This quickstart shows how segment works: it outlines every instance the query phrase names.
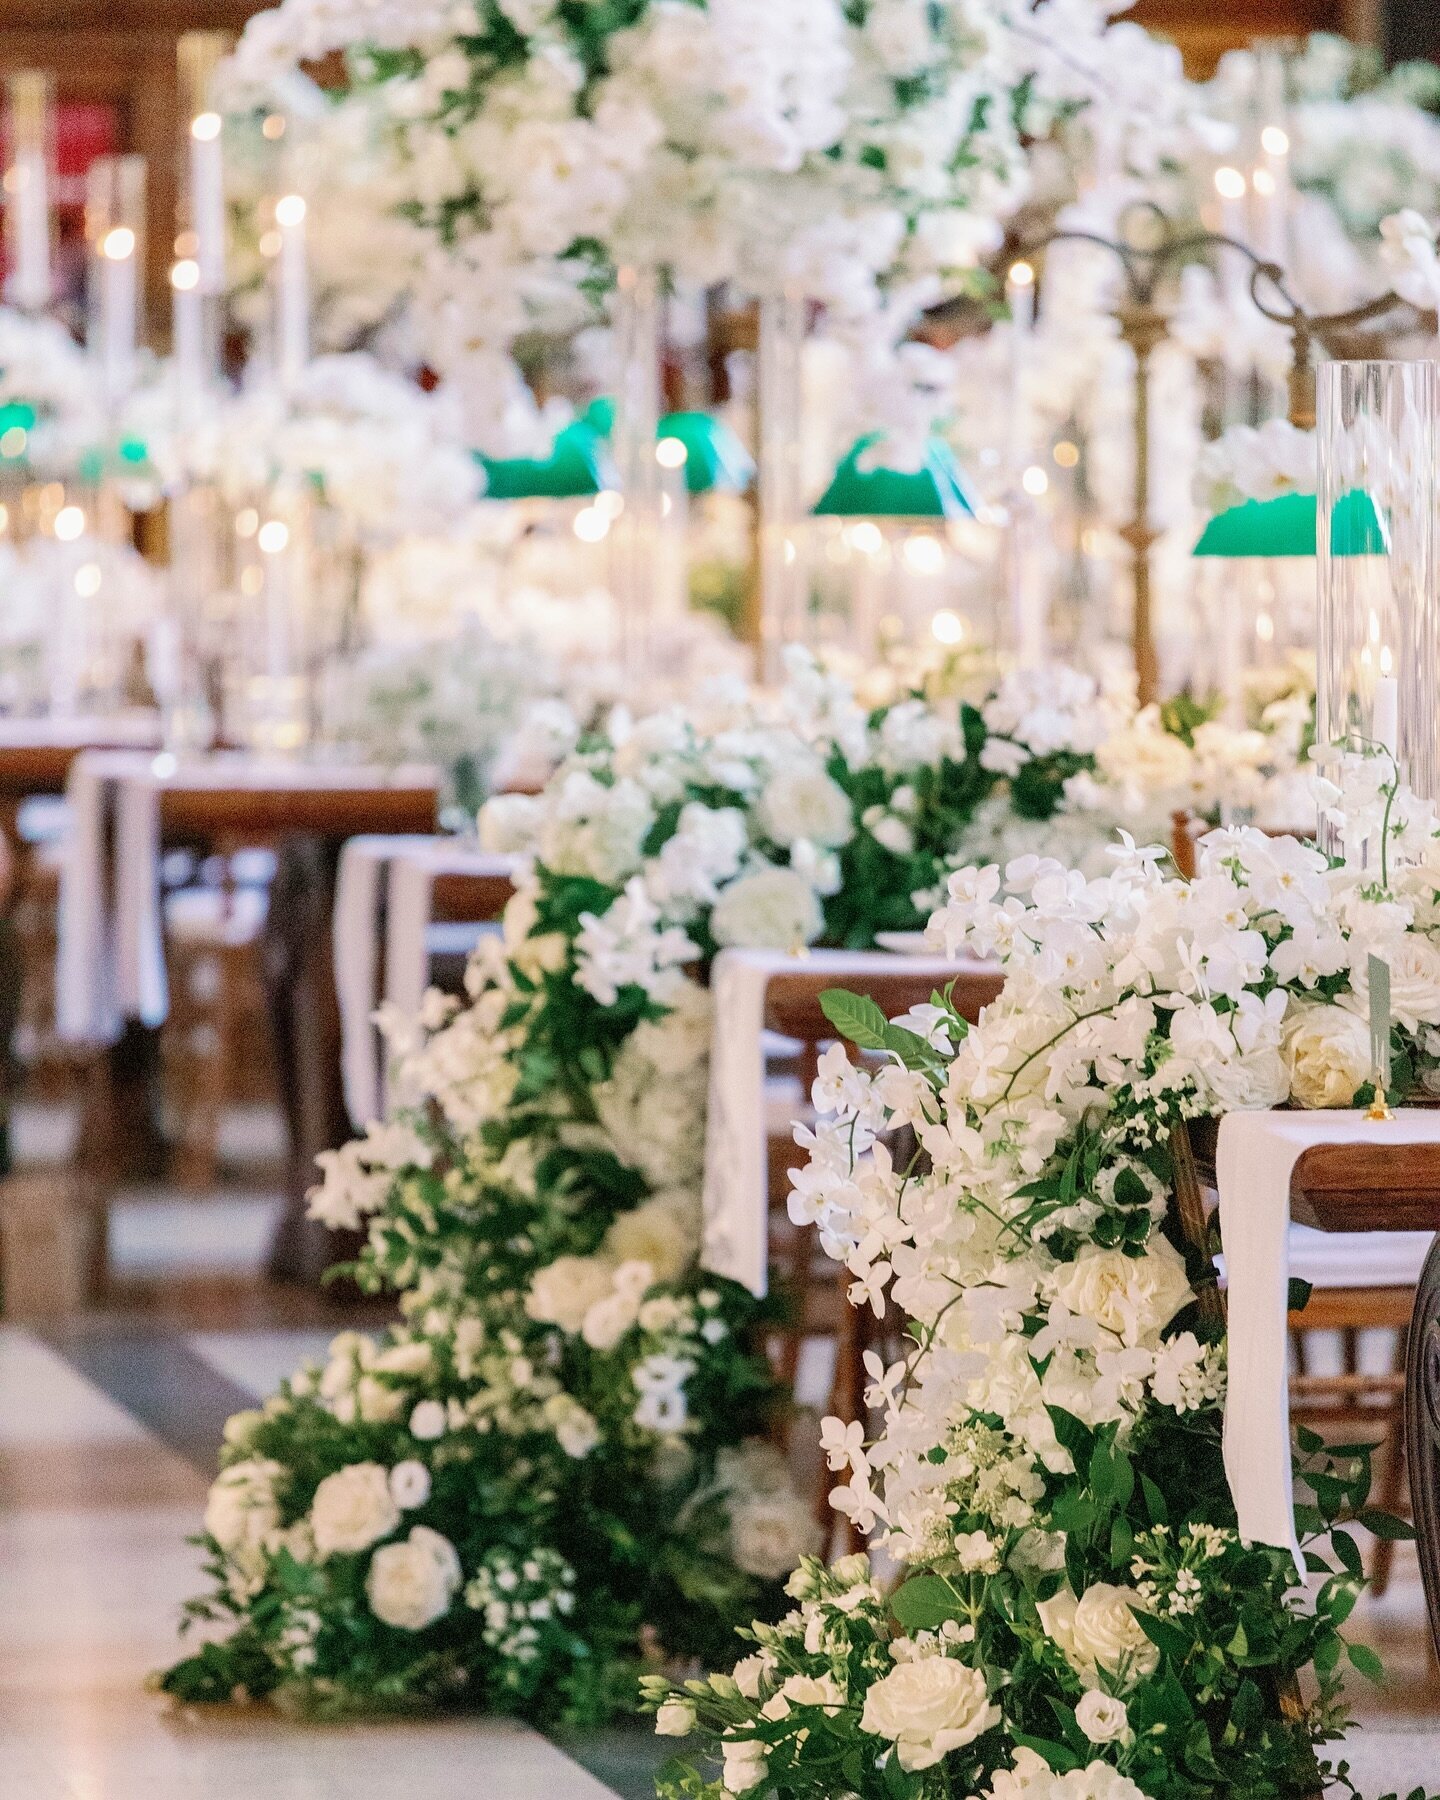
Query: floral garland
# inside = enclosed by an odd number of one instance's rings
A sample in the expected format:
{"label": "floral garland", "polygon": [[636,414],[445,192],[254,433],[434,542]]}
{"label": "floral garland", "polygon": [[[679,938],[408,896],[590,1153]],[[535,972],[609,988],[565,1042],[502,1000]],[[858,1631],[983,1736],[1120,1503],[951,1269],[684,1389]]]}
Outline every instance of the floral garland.
{"label": "floral garland", "polygon": [[751,1339],[763,1317],[746,1292],[697,1268],[709,1029],[708,995],[690,971],[722,945],[870,944],[876,930],[922,924],[914,893],[942,888],[972,829],[991,841],[997,805],[1033,829],[1071,824],[1098,844],[1114,824],[1096,796],[1097,750],[1128,714],[1125,705],[1066,671],[1008,678],[982,707],[910,696],[868,713],[845,683],[797,656],[785,694],[767,707],[745,693],[584,739],[540,796],[493,800],[483,817],[487,841],[530,857],[502,932],[477,953],[464,1007],[432,999],[420,1024],[394,1023],[398,1116],[328,1158],[312,1210],[329,1224],[369,1230],[357,1272],[364,1287],[397,1289],[404,1321],[380,1346],[349,1333],[256,1413],[236,1419],[205,1523],[215,1589],[193,1612],[231,1628],[163,1679],[183,1699],[224,1699],[238,1688],[323,1712],[460,1703],[590,1719],[624,1702],[643,1652],[715,1658],[739,1621],[779,1604],[778,1582],[816,1538],[772,1448],[754,1438],[781,1399]]}
{"label": "floral garland", "polygon": [[[908,1315],[909,1354],[891,1366],[867,1357],[881,1433],[827,1419],[821,1442],[841,1480],[831,1501],[900,1566],[900,1584],[887,1595],[867,1555],[804,1565],[788,1586],[796,1609],[746,1633],[757,1646],[728,1676],[648,1688],[662,1734],[702,1731],[724,1763],[719,1782],[680,1766],[660,1786],[664,1795],[880,1800],[1200,1800],[1213,1794],[1303,1795],[1349,1779],[1317,1764],[1316,1751],[1344,1730],[1341,1663],[1376,1678],[1379,1661],[1340,1630],[1365,1583],[1350,1521],[1396,1536],[1407,1529],[1368,1509],[1369,1455],[1329,1455],[1315,1433],[1300,1433],[1301,1471],[1313,1498],[1296,1512],[1317,1589],[1307,1597],[1286,1552],[1240,1541],[1220,1455],[1226,1354],[1208,1257],[1186,1242],[1170,1204],[1172,1131],[1187,1120],[1240,1107],[1361,1105],[1373,1095],[1367,1012],[1368,955],[1381,954],[1393,969],[1394,1091],[1440,1086],[1440,842],[1431,808],[1398,789],[1388,757],[1355,758],[1333,798],[1351,860],[1241,827],[1207,838],[1194,882],[1165,878],[1158,853],[1126,846],[1097,881],[1036,859],[1008,868],[960,871],[930,929],[941,943],[1003,958],[1007,985],[973,1029],[942,1003],[888,1025],[878,1008],[838,995],[834,1012],[862,1047],[890,1053],[878,1074],[829,1052],[814,1094],[821,1113],[790,1207],[849,1268],[855,1303],[891,1301]],[[900,1165],[883,1140],[909,1124],[924,1154]],[[1295,1711],[1279,1701],[1303,1672],[1314,1696]]]}

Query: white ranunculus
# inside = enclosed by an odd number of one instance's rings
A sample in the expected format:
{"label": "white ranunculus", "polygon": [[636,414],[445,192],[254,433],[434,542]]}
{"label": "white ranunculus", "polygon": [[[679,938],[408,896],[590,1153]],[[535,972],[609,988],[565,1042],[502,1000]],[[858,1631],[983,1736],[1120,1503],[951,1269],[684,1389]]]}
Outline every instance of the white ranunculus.
{"label": "white ranunculus", "polygon": [[1358,1088],[1372,1077],[1369,1024],[1358,1015],[1339,1006],[1324,1004],[1300,1007],[1285,1024],[1281,1053],[1291,1077],[1291,1099],[1306,1108],[1342,1108],[1350,1105]]}
{"label": "white ranunculus", "polygon": [[399,1462],[391,1469],[389,1479],[390,1492],[395,1503],[401,1510],[412,1510],[425,1504],[431,1492],[431,1475],[425,1464],[414,1458]]}
{"label": "white ranunculus", "polygon": [[928,1656],[899,1665],[867,1691],[861,1721],[861,1730],[894,1741],[901,1766],[909,1773],[932,1767],[951,1751],[969,1743],[1000,1721],[1000,1709],[991,1704],[983,1673],[947,1656]]}
{"label": "white ranunculus", "polygon": [[1074,1712],[1077,1724],[1088,1740],[1096,1744],[1113,1743],[1128,1743],[1133,1735],[1129,1727],[1128,1710],[1123,1700],[1106,1694],[1097,1689],[1092,1689],[1082,1697]]}
{"label": "white ranunculus", "polygon": [[1182,1257],[1158,1231],[1138,1258],[1093,1244],[1084,1247],[1074,1262],[1057,1270],[1056,1296],[1071,1312],[1093,1321],[1131,1346],[1154,1346],[1167,1323],[1193,1298]]}
{"label": "white ranunculus", "polygon": [[1081,1678],[1092,1679],[1099,1668],[1133,1682],[1152,1674],[1160,1662],[1158,1649],[1145,1634],[1136,1615],[1134,1590],[1105,1583],[1094,1583],[1078,1601],[1069,1589],[1063,1589],[1050,1600],[1038,1603],[1037,1609],[1043,1628]]}
{"label": "white ranunculus", "polygon": [[275,1481],[285,1473],[280,1464],[268,1459],[254,1458],[232,1464],[221,1472],[209,1491],[204,1516],[205,1530],[227,1554],[255,1550],[279,1527],[280,1515],[274,1491]]}
{"label": "white ranunculus", "polygon": [[792,951],[815,940],[823,928],[823,914],[811,886],[789,869],[769,868],[741,877],[723,890],[711,916],[711,932],[719,945],[731,947],[762,948]]}
{"label": "white ranunculus", "polygon": [[317,1487],[311,1506],[310,1519],[317,1552],[323,1558],[336,1553],[358,1553],[392,1532],[400,1522],[400,1514],[390,1489],[388,1471],[376,1462],[354,1463],[324,1478]]}
{"label": "white ranunculus", "polygon": [[674,1737],[686,1737],[695,1729],[696,1717],[694,1704],[686,1700],[670,1700],[659,1706],[656,1715],[656,1731],[658,1735]]}
{"label": "white ranunculus", "polygon": [[383,1545],[372,1558],[365,1586],[373,1613],[385,1623],[403,1630],[419,1631],[444,1615],[461,1583],[461,1568],[458,1554],[448,1539],[428,1527],[415,1525],[405,1541]]}
{"label": "white ranunculus", "polygon": [[778,771],[765,786],[758,803],[758,819],[767,836],[787,849],[801,839],[830,850],[849,842],[855,830],[852,805],[844,790],[818,765],[799,765]]}
{"label": "white ranunculus", "polygon": [[601,1257],[568,1255],[559,1257],[536,1272],[524,1302],[526,1315],[540,1323],[553,1323],[572,1334],[579,1331],[591,1306],[612,1292],[615,1263]]}

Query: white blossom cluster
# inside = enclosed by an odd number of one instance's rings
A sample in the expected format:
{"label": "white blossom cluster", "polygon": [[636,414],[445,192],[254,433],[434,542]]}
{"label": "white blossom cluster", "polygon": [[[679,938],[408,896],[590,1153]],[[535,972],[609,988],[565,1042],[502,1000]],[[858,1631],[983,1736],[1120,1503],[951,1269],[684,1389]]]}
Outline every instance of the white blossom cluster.
{"label": "white blossom cluster", "polygon": [[22,405],[31,409],[36,417],[27,430],[24,452],[28,465],[51,477],[74,475],[81,456],[105,445],[107,430],[105,410],[93,366],[67,330],[56,319],[28,314],[9,306],[0,306],[0,406]]}

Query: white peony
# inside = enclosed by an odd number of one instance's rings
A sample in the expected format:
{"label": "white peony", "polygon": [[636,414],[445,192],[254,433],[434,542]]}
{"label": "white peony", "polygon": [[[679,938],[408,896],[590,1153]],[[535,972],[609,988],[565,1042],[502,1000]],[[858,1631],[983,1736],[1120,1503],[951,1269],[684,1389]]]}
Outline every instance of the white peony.
{"label": "white peony", "polygon": [[1350,1105],[1358,1088],[1372,1077],[1369,1030],[1366,1020],[1340,1006],[1319,1004],[1300,1007],[1285,1024],[1281,1052],[1291,1078],[1291,1099],[1306,1108],[1342,1108]]}
{"label": "white peony", "polygon": [[590,1307],[612,1291],[615,1264],[601,1257],[568,1255],[559,1257],[536,1272],[524,1302],[526,1314],[537,1322],[555,1324],[568,1333],[579,1332]]}
{"label": "white peony", "polygon": [[841,847],[854,835],[853,809],[847,793],[819,766],[799,765],[776,773],[765,786],[758,803],[758,819],[767,836],[787,849],[802,840],[829,850]]}
{"label": "white peony", "polygon": [[1132,1683],[1153,1673],[1159,1664],[1159,1650],[1145,1634],[1136,1614],[1134,1590],[1105,1583],[1094,1583],[1078,1601],[1068,1587],[1036,1606],[1043,1628],[1078,1674],[1091,1681],[1099,1669]]}
{"label": "white peony", "polygon": [[766,868],[738,879],[725,888],[712,912],[710,926],[716,942],[727,947],[768,948],[791,952],[816,940],[823,928],[823,914],[812,887],[790,869]]}
{"label": "white peony", "polygon": [[405,1541],[383,1545],[372,1558],[366,1581],[366,1591],[373,1613],[385,1623],[399,1629],[419,1631],[444,1615],[461,1583],[461,1568],[457,1551],[447,1538],[426,1526],[414,1526]]}
{"label": "white peony", "polygon": [[325,1477],[318,1485],[311,1505],[310,1520],[317,1552],[321,1558],[338,1553],[358,1553],[394,1531],[400,1521],[400,1512],[390,1490],[388,1471],[376,1462],[356,1463]]}
{"label": "white peony", "polygon": [[1000,1721],[1000,1709],[991,1703],[983,1673],[947,1656],[929,1656],[898,1666],[867,1691],[861,1721],[862,1731],[895,1741],[900,1764],[908,1773],[932,1767],[951,1751],[969,1743]]}
{"label": "white peony", "polygon": [[1084,1247],[1074,1262],[1057,1270],[1056,1296],[1071,1312],[1093,1321],[1131,1346],[1155,1346],[1166,1324],[1193,1298],[1182,1257],[1164,1236],[1156,1232],[1139,1258],[1091,1244]]}

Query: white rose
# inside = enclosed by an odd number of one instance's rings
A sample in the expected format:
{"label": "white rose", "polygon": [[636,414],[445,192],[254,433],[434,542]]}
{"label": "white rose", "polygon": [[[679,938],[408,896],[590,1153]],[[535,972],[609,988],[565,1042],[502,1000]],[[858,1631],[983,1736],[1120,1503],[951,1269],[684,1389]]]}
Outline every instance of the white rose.
{"label": "white rose", "polygon": [[643,1261],[650,1264],[656,1284],[675,1281],[689,1268],[699,1248],[699,1205],[695,1196],[686,1190],[675,1190],[657,1195],[616,1218],[604,1240],[603,1250],[616,1262]]}
{"label": "white rose", "polygon": [[758,1786],[765,1780],[767,1773],[766,1751],[763,1744],[754,1740],[726,1741],[721,1746],[724,1760],[722,1779],[725,1790],[732,1795],[741,1795]]}
{"label": "white rose", "polygon": [[721,946],[777,949],[789,952],[816,939],[823,928],[823,914],[811,886],[789,869],[768,868],[740,878],[724,889],[711,914],[711,933]]}
{"label": "white rose", "polygon": [[686,1700],[670,1700],[661,1705],[656,1713],[656,1731],[658,1735],[674,1737],[685,1737],[695,1729],[696,1719],[694,1704]]}
{"label": "white rose", "polygon": [[822,1530],[798,1495],[787,1486],[784,1490],[764,1492],[733,1491],[729,1498],[731,1513],[731,1554],[739,1568],[765,1579],[778,1579],[794,1570],[805,1555],[819,1553]]}
{"label": "white rose", "polygon": [[428,1399],[417,1403],[410,1415],[409,1428],[412,1435],[423,1441],[433,1441],[444,1435],[448,1424],[448,1417],[446,1407],[438,1400]]}
{"label": "white rose", "polygon": [[461,1582],[461,1567],[455,1548],[444,1536],[425,1526],[414,1526],[406,1541],[384,1545],[374,1553],[367,1576],[366,1591],[374,1614],[384,1622],[397,1628],[416,1632],[443,1616]]}
{"label": "white rose", "polygon": [[830,850],[846,844],[855,833],[851,801],[842,788],[820,767],[798,766],[778,772],[766,785],[758,801],[758,819],[767,836],[787,848],[801,839]]}
{"label": "white rose", "polygon": [[332,1554],[361,1552],[394,1530],[400,1521],[400,1513],[390,1491],[388,1472],[376,1462],[353,1464],[321,1480],[311,1505],[310,1519],[317,1552],[322,1558]]}
{"label": "white rose", "polygon": [[794,1706],[820,1706],[832,1715],[845,1704],[845,1694],[834,1677],[828,1674],[820,1677],[796,1674],[788,1677],[761,1710],[761,1717],[768,1720],[776,1720],[788,1717]]}
{"label": "white rose", "polygon": [[901,1766],[909,1773],[931,1767],[952,1750],[969,1743],[1000,1721],[1000,1709],[991,1704],[983,1674],[950,1657],[931,1656],[900,1665],[868,1690],[861,1719],[862,1731],[895,1741]]}
{"label": "white rose", "polygon": [[425,1504],[431,1492],[431,1477],[426,1465],[415,1459],[407,1459],[391,1468],[389,1479],[390,1492],[397,1507],[402,1510],[411,1510]]}
{"label": "white rose", "polygon": [[1337,1108],[1350,1106],[1358,1087],[1370,1079],[1372,1072],[1368,1023],[1359,1016],[1333,1004],[1301,1006],[1285,1024],[1280,1051],[1290,1074],[1292,1100],[1306,1108]]}
{"label": "white rose", "polygon": [[1075,1709],[1076,1722],[1088,1740],[1096,1744],[1113,1743],[1127,1743],[1132,1739],[1128,1718],[1128,1709],[1123,1701],[1098,1690],[1092,1690],[1085,1694]]}
{"label": "white rose", "polygon": [[1037,1606],[1042,1626],[1077,1673],[1089,1681],[1101,1666],[1113,1675],[1123,1673],[1132,1682],[1152,1674],[1160,1662],[1158,1649],[1146,1636],[1136,1616],[1134,1590],[1098,1582],[1089,1587],[1079,1601],[1067,1588]]}
{"label": "white rose", "polygon": [[1165,1325],[1193,1298],[1182,1257],[1162,1234],[1154,1233],[1141,1257],[1130,1257],[1120,1250],[1087,1245],[1073,1263],[1059,1269],[1056,1295],[1070,1311],[1092,1321],[1121,1338],[1126,1345],[1154,1347]]}
{"label": "white rose", "polygon": [[[1440,945],[1422,932],[1408,931],[1387,948],[1384,960],[1389,964],[1391,985],[1391,1009],[1394,1019],[1408,1030],[1415,1031],[1423,1024],[1440,1024]],[[1368,959],[1361,957],[1351,972],[1354,1003],[1363,1014],[1368,1014]]]}
{"label": "white rose", "polygon": [[280,1464],[268,1459],[251,1459],[233,1464],[222,1471],[210,1489],[204,1515],[205,1531],[228,1553],[257,1549],[279,1527],[280,1515],[274,1492],[274,1481],[284,1473]]}
{"label": "white rose", "polygon": [[556,1324],[568,1333],[578,1332],[590,1307],[611,1292],[615,1266],[604,1258],[565,1255],[536,1272],[524,1302],[526,1314],[536,1322]]}

